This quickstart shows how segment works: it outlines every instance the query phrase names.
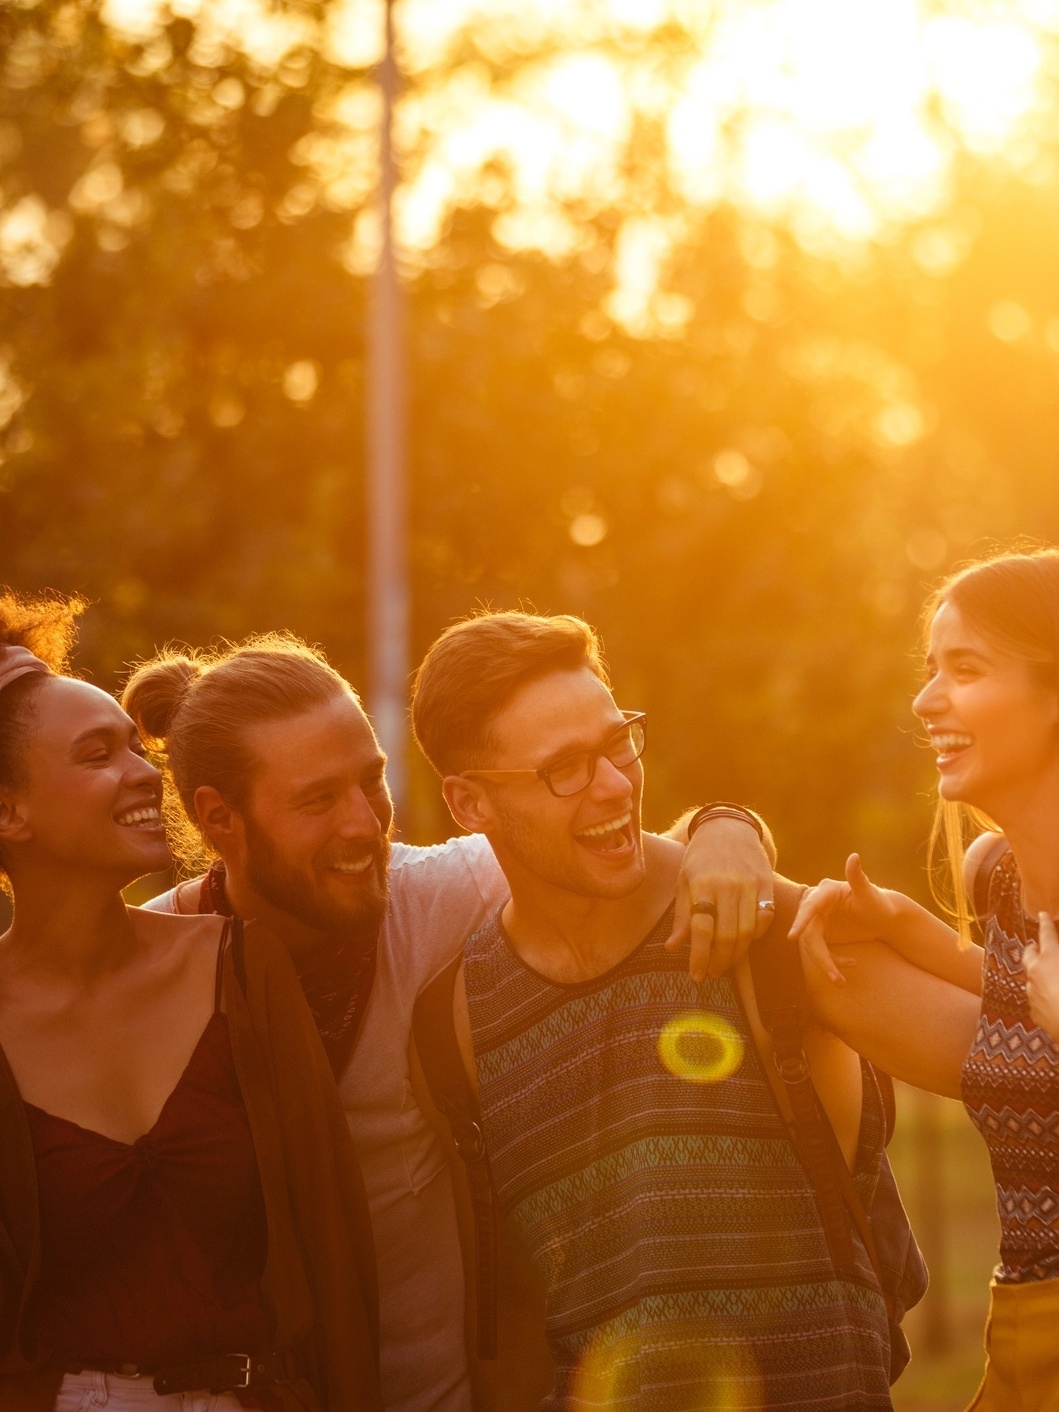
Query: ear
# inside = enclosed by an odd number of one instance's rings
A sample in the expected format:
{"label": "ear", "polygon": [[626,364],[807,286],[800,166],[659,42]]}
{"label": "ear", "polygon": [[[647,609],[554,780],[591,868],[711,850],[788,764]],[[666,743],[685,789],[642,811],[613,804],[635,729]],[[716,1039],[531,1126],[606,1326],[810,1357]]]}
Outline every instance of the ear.
{"label": "ear", "polygon": [[0,845],[19,844],[31,839],[31,830],[21,807],[14,796],[6,794],[0,794]]}
{"label": "ear", "polygon": [[201,786],[195,791],[194,800],[196,814],[200,828],[221,855],[231,854],[244,835],[243,821],[238,812],[228,803],[214,786]]}
{"label": "ear", "polygon": [[454,820],[468,832],[485,833],[493,823],[495,818],[490,799],[483,786],[476,781],[453,775],[445,778],[442,783],[443,795]]}

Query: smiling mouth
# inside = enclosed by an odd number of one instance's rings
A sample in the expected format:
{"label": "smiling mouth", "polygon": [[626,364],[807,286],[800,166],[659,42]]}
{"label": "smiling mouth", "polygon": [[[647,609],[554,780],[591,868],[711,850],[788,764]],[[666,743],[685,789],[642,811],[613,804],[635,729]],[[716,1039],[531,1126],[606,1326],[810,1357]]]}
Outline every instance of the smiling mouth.
{"label": "smiling mouth", "polygon": [[119,826],[135,828],[155,828],[161,826],[161,817],[160,810],[155,806],[144,806],[134,809],[128,810],[121,814],[115,816],[115,821]]}
{"label": "smiling mouth", "polygon": [[328,867],[344,876],[359,876],[369,871],[375,860],[375,855],[370,853],[360,859],[335,861]]}
{"label": "smiling mouth", "polygon": [[596,853],[608,853],[620,851],[633,845],[632,813],[630,810],[621,816],[591,827],[576,834],[575,838],[578,843]]}
{"label": "smiling mouth", "polygon": [[937,756],[938,765],[952,761],[973,745],[973,738],[966,735],[955,733],[940,733],[932,734],[931,742]]}

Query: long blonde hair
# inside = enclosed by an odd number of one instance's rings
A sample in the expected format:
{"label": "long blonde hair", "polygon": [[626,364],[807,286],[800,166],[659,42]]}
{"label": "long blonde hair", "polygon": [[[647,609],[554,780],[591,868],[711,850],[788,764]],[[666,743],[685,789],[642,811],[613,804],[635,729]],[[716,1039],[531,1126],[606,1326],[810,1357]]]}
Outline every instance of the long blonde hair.
{"label": "long blonde hair", "polygon": [[[965,566],[946,579],[929,598],[923,612],[923,642],[929,642],[930,627],[939,608],[947,602],[956,607],[968,625],[1009,654],[1027,663],[1043,685],[1059,691],[1059,550],[1050,548],[1029,551],[1000,553]],[[953,919],[963,942],[969,944],[975,911],[964,880],[964,858],[968,842],[983,831],[999,831],[997,825],[981,810],[966,804],[938,799],[928,853],[932,893]]]}

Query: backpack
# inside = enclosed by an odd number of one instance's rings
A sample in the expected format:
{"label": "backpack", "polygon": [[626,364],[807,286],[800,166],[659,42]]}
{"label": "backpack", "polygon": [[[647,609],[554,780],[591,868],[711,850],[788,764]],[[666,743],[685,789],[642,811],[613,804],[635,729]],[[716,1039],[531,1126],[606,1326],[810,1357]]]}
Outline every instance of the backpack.
{"label": "backpack", "polygon": [[[777,876],[775,880],[776,913],[768,931],[750,947],[750,966],[760,1017],[774,1044],[774,1058],[760,1057],[781,1111],[778,1093],[784,1091],[794,1116],[790,1126],[792,1143],[812,1182],[832,1260],[838,1273],[853,1272],[856,1258],[851,1229],[859,1232],[886,1304],[890,1333],[890,1382],[894,1383],[909,1360],[909,1346],[900,1326],[903,1315],[921,1299],[927,1285],[927,1271],[906,1214],[885,1151],[870,1210],[866,1211],[814,1088],[804,1052],[804,1032],[810,1018],[798,947],[787,936],[805,888]],[[453,1022],[453,994],[463,955],[455,957],[421,992],[414,1006],[413,1033],[420,1060],[434,1103],[450,1124],[454,1144],[466,1170],[474,1219],[477,1302],[477,1352],[481,1359],[497,1357],[497,1208],[477,1099],[466,1076]],[[892,1134],[895,1114],[892,1080],[876,1069],[886,1117],[886,1142]]]}

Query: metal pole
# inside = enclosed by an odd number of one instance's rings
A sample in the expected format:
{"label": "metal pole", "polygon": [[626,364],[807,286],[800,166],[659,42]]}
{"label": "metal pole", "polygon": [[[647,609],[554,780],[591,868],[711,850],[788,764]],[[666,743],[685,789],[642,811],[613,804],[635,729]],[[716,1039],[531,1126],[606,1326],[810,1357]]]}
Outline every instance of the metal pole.
{"label": "metal pole", "polygon": [[398,812],[407,804],[407,692],[409,669],[409,597],[406,510],[406,454],[402,300],[393,242],[393,195],[398,181],[393,149],[393,116],[398,80],[395,58],[392,0],[387,0],[385,53],[378,71],[382,99],[379,199],[383,248],[370,292],[367,355],[367,423],[368,703],[380,741],[389,758],[388,779]]}

